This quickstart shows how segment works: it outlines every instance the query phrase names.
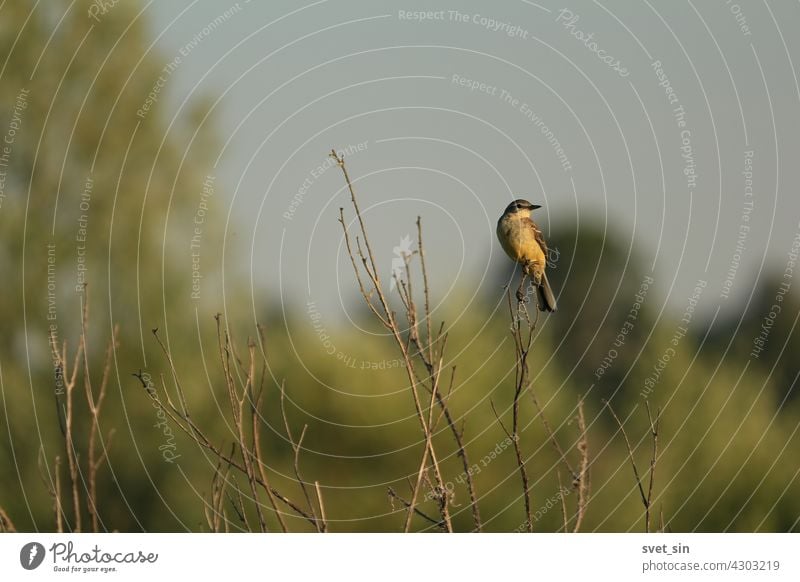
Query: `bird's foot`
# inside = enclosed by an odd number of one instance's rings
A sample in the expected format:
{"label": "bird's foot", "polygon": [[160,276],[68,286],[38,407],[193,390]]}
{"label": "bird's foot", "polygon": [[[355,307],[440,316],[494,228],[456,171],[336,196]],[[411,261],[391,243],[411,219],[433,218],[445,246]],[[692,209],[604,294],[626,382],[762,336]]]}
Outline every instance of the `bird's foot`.
{"label": "bird's foot", "polygon": [[516,296],[518,303],[523,304],[528,302],[528,298],[524,292],[526,278],[524,274],[520,281],[519,287],[516,292]]}

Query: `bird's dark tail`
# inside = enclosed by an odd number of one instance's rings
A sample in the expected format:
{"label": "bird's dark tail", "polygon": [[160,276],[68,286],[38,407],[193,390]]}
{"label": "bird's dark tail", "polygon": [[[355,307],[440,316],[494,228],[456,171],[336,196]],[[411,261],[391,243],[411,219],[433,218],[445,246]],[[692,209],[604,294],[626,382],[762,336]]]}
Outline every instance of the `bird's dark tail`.
{"label": "bird's dark tail", "polygon": [[553,312],[557,311],[557,307],[556,300],[548,281],[546,274],[542,273],[541,283],[537,288],[539,300],[539,309],[542,311],[546,311]]}

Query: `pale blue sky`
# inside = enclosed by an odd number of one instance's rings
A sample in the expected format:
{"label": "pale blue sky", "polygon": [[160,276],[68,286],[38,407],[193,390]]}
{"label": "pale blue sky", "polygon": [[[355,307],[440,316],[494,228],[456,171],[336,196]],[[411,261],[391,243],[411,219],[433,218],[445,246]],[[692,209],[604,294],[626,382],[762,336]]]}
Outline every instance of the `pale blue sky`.
{"label": "pale blue sky", "polygon": [[[536,3],[520,0],[497,2],[383,1],[231,2],[184,0],[154,3],[147,10],[166,64],[183,50],[186,54],[168,83],[169,114],[179,111],[185,98],[201,94],[215,100],[216,127],[225,147],[217,171],[224,212],[230,210],[228,262],[244,257],[239,274],[226,279],[226,285],[255,286],[257,306],[268,298],[301,303],[318,301],[330,317],[339,317],[352,294],[352,274],[342,252],[337,208],[348,205],[336,167],[317,172],[331,146],[366,144],[348,160],[388,280],[393,248],[414,231],[415,215],[422,214],[439,298],[452,289],[468,290],[506,259],[495,240],[494,223],[509,200],[521,196],[543,204],[542,225],[571,220],[592,221],[613,230],[655,270],[659,300],[681,310],[699,278],[709,281],[700,309],[707,313],[750,294],[763,261],[783,271],[791,241],[800,228],[799,165],[800,90],[790,60],[800,64],[800,44],[790,23],[799,21],[798,3],[669,1]],[[734,257],[742,223],[749,227],[727,301],[720,296]],[[745,220],[745,155],[752,150],[753,211]],[[438,11],[423,21],[410,19],[405,12]],[[460,85],[461,78],[485,84],[482,91]],[[673,110],[680,105],[685,112],[683,128]],[[692,161],[683,157],[681,147],[691,145]],[[696,172],[695,187],[684,172],[690,167]],[[544,135],[534,115],[553,133]],[[671,105],[666,83],[675,91]]]}

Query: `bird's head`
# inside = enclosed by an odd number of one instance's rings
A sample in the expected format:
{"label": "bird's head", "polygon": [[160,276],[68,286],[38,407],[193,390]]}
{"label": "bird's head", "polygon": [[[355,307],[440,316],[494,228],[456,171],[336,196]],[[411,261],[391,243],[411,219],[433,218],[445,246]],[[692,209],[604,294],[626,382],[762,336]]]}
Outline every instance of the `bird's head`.
{"label": "bird's head", "polygon": [[530,216],[531,212],[536,209],[541,208],[541,206],[533,204],[523,199],[517,199],[508,205],[505,211],[506,214],[518,214],[522,216]]}

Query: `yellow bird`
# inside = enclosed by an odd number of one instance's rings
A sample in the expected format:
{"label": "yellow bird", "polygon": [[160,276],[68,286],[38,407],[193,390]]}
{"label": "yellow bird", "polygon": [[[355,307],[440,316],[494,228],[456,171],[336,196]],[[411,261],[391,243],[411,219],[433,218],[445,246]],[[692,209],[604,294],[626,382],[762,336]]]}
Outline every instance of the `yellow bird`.
{"label": "yellow bird", "polygon": [[545,271],[547,260],[547,245],[541,232],[531,217],[532,211],[542,206],[533,204],[523,199],[517,199],[507,206],[497,225],[497,235],[502,247],[511,259],[522,265],[525,274],[530,276],[537,289],[540,310],[552,312],[557,310],[556,300],[550,287]]}

